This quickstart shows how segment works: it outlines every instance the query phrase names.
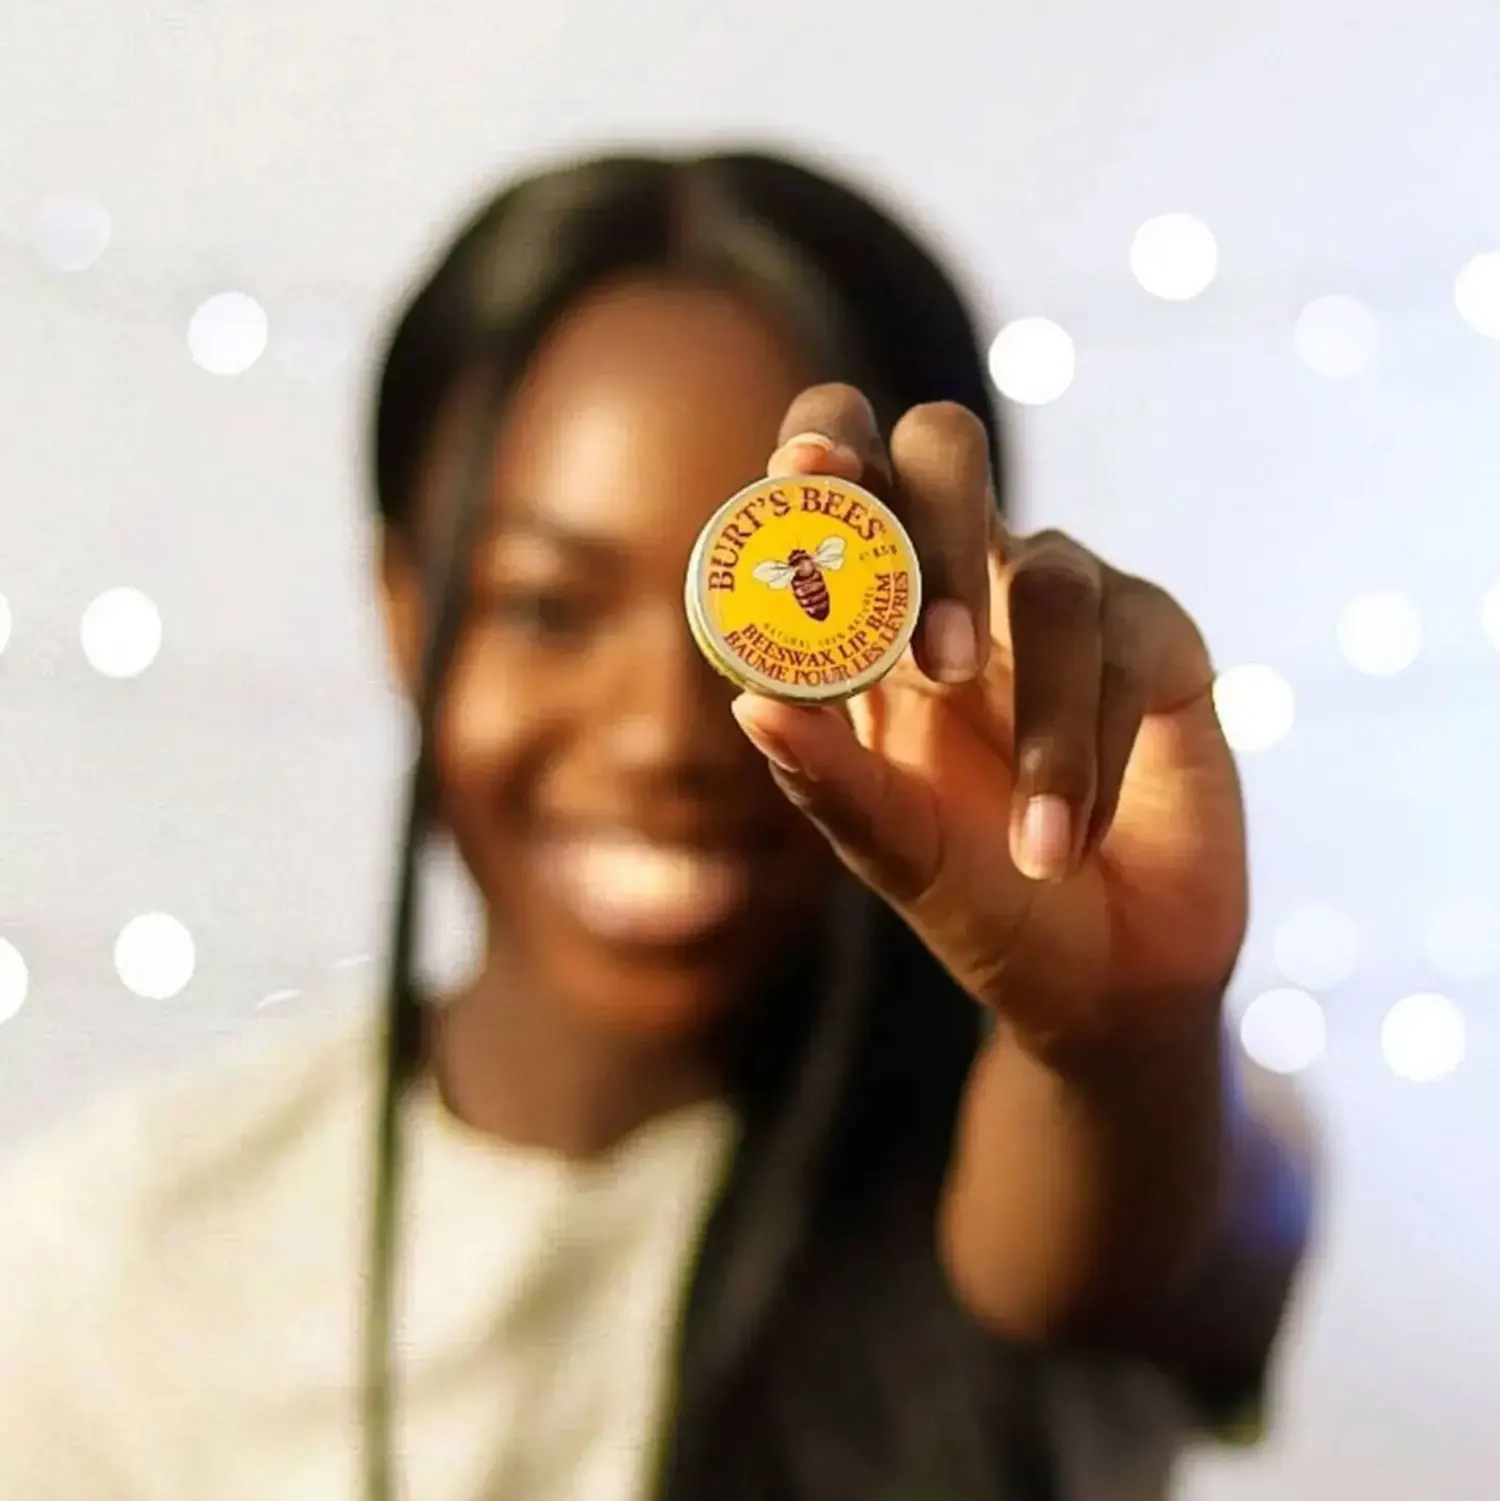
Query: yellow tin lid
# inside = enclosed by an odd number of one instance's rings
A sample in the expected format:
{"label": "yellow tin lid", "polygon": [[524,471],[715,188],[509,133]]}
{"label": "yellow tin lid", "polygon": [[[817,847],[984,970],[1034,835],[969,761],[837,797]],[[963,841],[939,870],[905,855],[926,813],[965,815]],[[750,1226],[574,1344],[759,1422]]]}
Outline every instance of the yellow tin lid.
{"label": "yellow tin lid", "polygon": [[849,698],[873,686],[899,661],[910,641],[920,608],[920,573],[911,541],[892,509],[862,487],[822,475],[760,481],[735,495],[712,516],[698,538],[688,568],[685,597],[689,628],[708,661],[738,686],[770,697],[803,702],[826,702]]}

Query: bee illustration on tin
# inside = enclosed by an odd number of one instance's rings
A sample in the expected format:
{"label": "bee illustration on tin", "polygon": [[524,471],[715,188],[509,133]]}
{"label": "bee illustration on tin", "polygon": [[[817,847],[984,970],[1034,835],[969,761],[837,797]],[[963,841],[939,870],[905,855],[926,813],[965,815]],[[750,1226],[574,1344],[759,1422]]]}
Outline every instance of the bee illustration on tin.
{"label": "bee illustration on tin", "polygon": [[811,554],[802,548],[793,549],[784,561],[768,560],[757,565],[752,571],[752,576],[772,589],[790,588],[797,603],[807,616],[816,621],[826,621],[830,612],[830,595],[824,571],[842,568],[846,542],[838,536],[824,540]]}

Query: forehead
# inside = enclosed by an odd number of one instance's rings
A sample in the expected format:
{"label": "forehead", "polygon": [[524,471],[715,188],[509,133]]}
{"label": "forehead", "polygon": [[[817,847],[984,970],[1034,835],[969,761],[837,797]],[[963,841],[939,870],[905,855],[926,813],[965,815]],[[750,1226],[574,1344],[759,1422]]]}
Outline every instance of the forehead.
{"label": "forehead", "polygon": [[806,379],[801,360],[788,338],[766,317],[732,293],[704,287],[638,282],[606,288],[579,305],[546,339],[516,393],[497,439],[496,493],[500,522],[538,523],[598,539],[642,545],[657,537],[675,543],[695,531],[713,508],[763,471],[785,409]]}

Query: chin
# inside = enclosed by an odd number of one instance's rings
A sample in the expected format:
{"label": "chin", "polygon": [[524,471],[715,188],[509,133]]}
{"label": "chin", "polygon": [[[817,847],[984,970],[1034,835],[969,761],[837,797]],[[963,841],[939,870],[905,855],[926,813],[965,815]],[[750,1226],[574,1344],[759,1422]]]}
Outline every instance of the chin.
{"label": "chin", "polygon": [[604,945],[577,938],[565,947],[554,969],[556,998],[584,1022],[612,1035],[664,1042],[689,1040],[703,1034],[751,988],[748,955],[742,945],[725,942],[697,944],[689,948],[637,945]]}

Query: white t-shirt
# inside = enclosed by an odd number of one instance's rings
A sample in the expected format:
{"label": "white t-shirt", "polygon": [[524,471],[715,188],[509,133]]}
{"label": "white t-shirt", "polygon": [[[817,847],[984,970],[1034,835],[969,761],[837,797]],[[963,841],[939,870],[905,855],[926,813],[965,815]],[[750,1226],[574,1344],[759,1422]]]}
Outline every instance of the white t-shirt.
{"label": "white t-shirt", "polygon": [[[378,1050],[369,1013],[331,1023],[289,1023],[275,1045],[242,1051],[169,1084],[109,1100],[12,1163],[0,1199],[0,1499],[13,1501],[362,1501],[358,1395]],[[402,1496],[418,1501],[647,1501],[670,1414],[676,1333],[702,1228],[733,1156],[734,1120],[723,1106],[693,1107],[649,1124],[603,1159],[585,1166],[469,1133],[428,1090],[412,1103],[398,1314],[396,1444]],[[1185,1428],[1185,1407],[1150,1373],[1083,1371],[1059,1371],[1052,1400],[1072,1497],[1109,1501],[1156,1499]]]}
{"label": "white t-shirt", "polygon": [[[10,1171],[0,1211],[0,1498],[23,1501],[357,1501],[362,1471],[357,1398],[377,1069],[374,1028],[344,1021],[308,1029],[146,1093],[113,1100],[30,1152]],[[733,1121],[721,1106],[692,1107],[647,1125],[602,1160],[580,1166],[544,1152],[512,1149],[465,1130],[427,1090],[411,1108],[399,1310],[397,1443],[403,1495],[423,1501],[641,1501],[648,1493],[667,1411],[675,1331],[700,1231],[731,1154]]]}

